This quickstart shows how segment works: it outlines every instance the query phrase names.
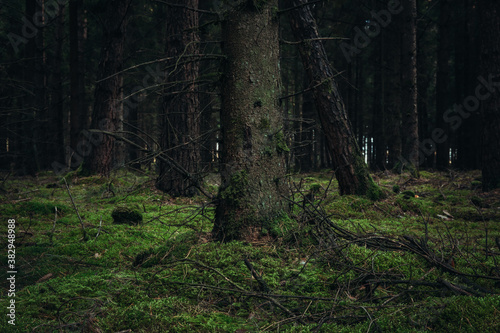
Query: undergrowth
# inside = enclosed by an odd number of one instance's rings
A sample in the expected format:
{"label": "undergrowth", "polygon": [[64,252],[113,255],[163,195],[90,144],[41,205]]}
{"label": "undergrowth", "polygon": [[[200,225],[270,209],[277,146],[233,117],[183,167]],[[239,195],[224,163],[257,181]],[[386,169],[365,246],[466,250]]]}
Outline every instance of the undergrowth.
{"label": "undergrowth", "polygon": [[[70,176],[69,189],[82,220],[78,218],[63,181],[49,174],[35,178],[9,178],[3,183],[0,211],[3,221],[16,218],[16,326],[8,325],[5,314],[0,322],[0,332],[251,332],[268,331],[291,332],[498,332],[500,328],[500,280],[498,239],[500,235],[500,199],[498,192],[480,193],[478,172],[456,173],[422,173],[419,180],[406,175],[374,174],[374,179],[386,192],[387,198],[377,201],[355,196],[339,196],[336,182],[329,172],[291,177],[291,214],[281,216],[275,229],[266,231],[261,240],[218,243],[210,239],[214,208],[206,197],[172,198],[156,190],[148,176],[121,171],[108,178]],[[132,206],[141,212],[144,221],[138,225],[114,224],[111,213],[116,206]],[[0,306],[5,310],[8,303],[7,288],[2,288]],[[3,240],[0,264],[7,266],[6,244]],[[217,181],[213,178],[206,186],[214,194]],[[0,279],[6,281],[7,269],[1,269]],[[6,235],[6,223],[2,223],[1,235]],[[88,237],[84,242],[83,227]]]}

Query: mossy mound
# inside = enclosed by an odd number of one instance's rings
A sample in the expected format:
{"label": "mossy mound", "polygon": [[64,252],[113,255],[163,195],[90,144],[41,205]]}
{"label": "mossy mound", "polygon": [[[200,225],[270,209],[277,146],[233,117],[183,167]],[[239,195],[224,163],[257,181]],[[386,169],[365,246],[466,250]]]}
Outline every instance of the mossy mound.
{"label": "mossy mound", "polygon": [[113,224],[122,224],[137,225],[141,223],[143,219],[142,214],[137,208],[131,207],[119,206],[113,210],[111,215],[113,219]]}

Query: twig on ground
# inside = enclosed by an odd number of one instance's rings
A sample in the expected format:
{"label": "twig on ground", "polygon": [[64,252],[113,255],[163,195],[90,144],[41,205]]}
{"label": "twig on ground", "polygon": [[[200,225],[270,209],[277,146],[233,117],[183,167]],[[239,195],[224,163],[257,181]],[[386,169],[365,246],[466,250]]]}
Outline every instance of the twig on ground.
{"label": "twig on ground", "polygon": [[80,215],[72,196],[68,185],[66,179],[63,177],[67,191],[71,200],[73,206],[76,212],[80,222],[82,230],[83,238],[84,241],[86,241],[88,237],[87,236],[87,235],[83,221]]}
{"label": "twig on ground", "polygon": [[101,231],[102,223],[102,216],[101,214],[100,221],[98,231],[96,235],[94,240],[96,240],[99,235]]}
{"label": "twig on ground", "polygon": [[52,229],[50,233],[50,242],[52,245],[53,241],[53,235],[55,231],[56,224],[57,218],[57,208],[56,206],[54,207],[55,211],[54,221]]}
{"label": "twig on ground", "polygon": [[247,258],[244,258],[244,262],[246,266],[250,271],[252,275],[257,281],[261,287],[261,290],[267,293],[271,292],[267,284],[262,278],[255,270],[250,262]]}

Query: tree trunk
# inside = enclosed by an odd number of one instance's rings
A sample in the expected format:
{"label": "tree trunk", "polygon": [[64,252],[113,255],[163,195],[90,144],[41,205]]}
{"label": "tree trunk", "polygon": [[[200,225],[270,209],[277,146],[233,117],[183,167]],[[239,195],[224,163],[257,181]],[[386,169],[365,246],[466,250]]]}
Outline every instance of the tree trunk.
{"label": "tree trunk", "polygon": [[[463,104],[467,97],[474,94],[477,83],[477,74],[480,70],[479,66],[480,60],[480,40],[479,42],[481,32],[477,31],[478,19],[477,0],[468,0],[463,3],[464,17],[464,21],[462,26],[458,33],[463,33],[458,39],[459,47],[463,57],[463,74],[457,71],[457,75],[461,77],[463,85],[463,94],[457,101],[458,105]],[[481,140],[477,140],[477,133],[482,132],[481,116],[478,112],[473,112],[464,117],[458,113],[456,113],[462,120],[459,125],[452,123],[451,127],[457,129],[456,137],[457,139],[457,156],[456,167],[467,169],[476,169],[481,167]],[[458,5],[454,2],[455,7]]]}
{"label": "tree trunk", "polygon": [[172,59],[167,62],[167,75],[163,103],[163,120],[161,138],[161,147],[166,156],[166,160],[160,160],[160,171],[156,186],[161,190],[173,196],[193,196],[198,193],[199,181],[199,164],[201,159],[200,148],[200,121],[199,98],[195,82],[198,76],[199,64],[195,61],[189,62],[189,56],[199,54],[199,37],[196,31],[198,24],[198,13],[190,8],[198,8],[198,0],[175,0],[172,4],[183,5],[187,7],[173,6],[168,7],[166,20],[167,26],[166,57]]}
{"label": "tree trunk", "polygon": [[383,33],[373,42],[376,44],[374,48],[374,56],[375,62],[379,64],[375,68],[373,84],[374,84],[373,105],[373,130],[374,152],[374,163],[370,166],[372,170],[385,170],[386,168],[387,151],[386,138],[386,121],[385,111],[386,107],[385,102],[385,69],[387,66],[385,65],[384,44],[384,35]]}
{"label": "tree trunk", "polygon": [[[41,159],[45,154],[44,150],[47,146],[44,146],[45,140],[43,128],[47,119],[45,97],[46,85],[45,68],[44,45],[44,29],[42,26],[33,38],[29,39],[25,48],[25,58],[29,61],[25,70],[25,80],[28,84],[27,89],[29,91],[23,102],[25,110],[21,116],[22,125],[21,129],[21,142],[19,154],[16,160],[16,166],[18,174],[29,175],[35,175],[41,168]],[[26,0],[26,17],[33,18],[36,12],[44,10],[44,1],[40,1],[40,10],[36,0]],[[41,25],[47,23],[43,21]]]}
{"label": "tree trunk", "polygon": [[257,4],[250,0],[242,3],[225,15],[226,19],[223,23],[223,50],[227,58],[222,83],[222,104],[221,109],[222,143],[221,184],[219,191],[213,234],[215,239],[226,241],[248,237],[252,238],[261,231],[262,227],[271,229],[274,219],[285,211],[287,206],[282,197],[285,192],[285,153],[288,149],[285,143],[283,131],[283,117],[279,107],[280,85],[278,25],[276,14],[277,0],[261,1]]}
{"label": "tree trunk", "polygon": [[[440,0],[439,28],[437,63],[436,86],[436,128],[442,129],[445,135],[449,138],[449,127],[445,122],[443,117],[447,109],[451,107],[449,96],[449,84],[451,83],[449,66],[450,54],[451,51],[450,46],[450,8],[451,0]],[[436,142],[436,167],[441,170],[450,167],[450,157],[449,155],[450,143],[449,139],[442,142]]]}
{"label": "tree trunk", "polygon": [[47,155],[45,159],[44,167],[47,168],[55,161],[64,161],[64,135],[65,125],[64,121],[65,117],[64,112],[64,97],[62,67],[64,63],[63,58],[64,28],[65,7],[61,4],[58,8],[58,13],[55,22],[55,40],[56,46],[52,64],[52,73],[51,96],[50,117],[48,125],[48,139]]}
{"label": "tree trunk", "polygon": [[391,89],[386,89],[386,102],[388,105],[387,115],[388,121],[387,129],[388,135],[387,139],[388,151],[388,168],[393,169],[395,168],[401,155],[402,148],[401,133],[401,98],[400,69],[400,62],[401,58],[400,51],[400,31],[397,29],[391,29],[385,32],[388,34],[388,48],[392,51],[388,54],[387,67],[389,68],[388,73],[388,85]]}
{"label": "tree trunk", "polygon": [[[112,0],[106,3],[102,19],[104,32],[104,37],[98,71],[95,93],[94,106],[90,128],[95,130],[112,133],[120,128],[120,120],[123,120],[123,102],[121,98],[122,80],[120,72],[122,68],[125,34],[127,23],[127,13],[131,0],[125,1]],[[112,168],[115,138],[107,133],[106,134],[92,135],[87,144],[86,148],[91,150],[89,155],[84,161],[82,173],[87,174],[100,174],[108,176]]]}
{"label": "tree trunk", "polygon": [[294,0],[292,4],[298,8],[291,12],[291,28],[296,40],[301,42],[299,48],[303,64],[309,78],[311,87],[314,87],[314,98],[317,110],[323,130],[326,135],[328,148],[331,152],[341,195],[348,194],[367,195],[373,198],[378,198],[381,194],[380,190],[371,178],[353,134],[351,130],[342,98],[339,93],[333,70],[327,58],[325,50],[320,40],[316,24],[306,0]]}
{"label": "tree trunk", "polygon": [[[316,131],[317,136],[315,113],[314,115],[313,97],[311,92],[305,92],[302,97],[301,123],[301,127],[300,131],[297,135],[299,139],[297,143],[298,146],[296,158],[296,163],[299,167],[300,172],[311,172],[314,166],[314,160],[318,157],[315,153],[314,146],[317,139],[312,135]],[[308,80],[304,80],[306,84]]]}
{"label": "tree trunk", "polygon": [[82,8],[83,4],[83,0],[69,0],[69,30],[70,52],[69,56],[70,78],[70,147],[76,152],[79,143],[82,139],[80,136],[82,132],[87,126],[87,110],[85,100],[85,72],[83,43],[84,41],[84,26]]}
{"label": "tree trunk", "polygon": [[482,173],[483,191],[488,191],[493,189],[500,188],[500,84],[500,3],[484,0],[480,0],[479,5],[481,28],[481,71],[483,79],[491,84],[484,84],[483,95],[488,91],[491,95],[486,97],[482,104]]}
{"label": "tree trunk", "polygon": [[403,35],[402,40],[401,71],[401,76],[402,94],[401,98],[402,104],[402,157],[399,161],[402,163],[401,168],[407,168],[413,176],[418,176],[419,158],[418,116],[417,105],[417,68],[416,17],[416,0],[403,0],[402,3],[403,10],[401,14]]}

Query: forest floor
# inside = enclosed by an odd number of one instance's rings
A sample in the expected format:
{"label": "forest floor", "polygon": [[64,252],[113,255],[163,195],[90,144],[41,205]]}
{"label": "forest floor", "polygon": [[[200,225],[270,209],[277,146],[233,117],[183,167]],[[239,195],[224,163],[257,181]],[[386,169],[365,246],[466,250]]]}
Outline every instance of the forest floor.
{"label": "forest floor", "polygon": [[[16,178],[3,175],[0,190],[2,284],[0,332],[314,332],[500,332],[500,191],[481,192],[480,173],[476,171],[436,173],[422,171],[420,179],[387,173],[373,174],[374,179],[386,190],[387,198],[376,202],[363,197],[339,196],[332,172],[290,176],[290,213],[277,219],[278,227],[265,231],[263,237],[247,242],[216,243],[210,240],[214,207],[209,197],[172,198],[156,190],[151,175],[121,170],[110,178],[67,176],[65,181],[49,173],[33,178]],[[142,213],[142,223],[135,225],[113,223],[112,210],[124,206]],[[15,297],[9,293],[7,260],[15,260]],[[15,219],[15,242],[8,242],[6,221]],[[5,310],[15,298],[15,326],[10,325]],[[206,177],[206,190],[213,195],[217,192],[217,178]],[[7,246],[14,243],[15,256],[8,257]]]}

